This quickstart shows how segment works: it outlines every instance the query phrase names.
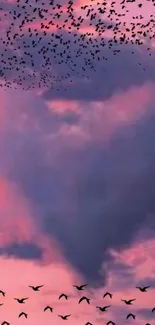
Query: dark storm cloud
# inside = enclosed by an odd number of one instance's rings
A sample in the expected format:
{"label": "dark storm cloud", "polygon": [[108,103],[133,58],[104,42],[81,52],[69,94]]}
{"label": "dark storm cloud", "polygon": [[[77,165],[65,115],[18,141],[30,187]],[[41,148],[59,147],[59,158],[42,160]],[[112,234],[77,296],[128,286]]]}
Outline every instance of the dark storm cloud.
{"label": "dark storm cloud", "polygon": [[[155,127],[155,114],[146,116],[138,123],[119,132],[106,149],[100,144],[93,142],[82,150],[74,150],[64,149],[56,162],[55,166],[46,161],[46,154],[43,142],[38,141],[38,134],[30,134],[23,138],[22,145],[17,151],[15,144],[16,139],[13,133],[8,134],[5,140],[5,148],[1,155],[5,156],[5,150],[10,152],[10,157],[14,162],[12,168],[5,173],[8,178],[17,182],[21,187],[23,192],[33,205],[36,215],[36,223],[38,217],[42,225],[43,230],[50,235],[55,237],[60,244],[68,261],[92,283],[98,282],[101,278],[99,273],[102,263],[109,260],[107,253],[108,248],[122,248],[132,242],[137,231],[142,227],[148,225],[150,221],[154,222],[155,202],[155,151],[154,147]],[[56,149],[56,143],[52,142],[51,147],[54,146],[53,150]],[[149,220],[147,214],[151,215]]]}
{"label": "dark storm cloud", "polygon": [[42,253],[40,249],[39,249],[37,245],[28,243],[23,244],[19,244],[15,243],[9,246],[4,248],[0,248],[0,255],[7,255],[14,256],[25,259],[40,259],[42,255]]}

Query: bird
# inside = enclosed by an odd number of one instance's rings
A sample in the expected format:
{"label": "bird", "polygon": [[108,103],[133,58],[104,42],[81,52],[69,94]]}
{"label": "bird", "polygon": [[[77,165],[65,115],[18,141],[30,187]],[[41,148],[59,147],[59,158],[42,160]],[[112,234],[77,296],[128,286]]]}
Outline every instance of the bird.
{"label": "bird", "polygon": [[127,320],[130,316],[131,317],[134,319],[137,317],[133,314],[131,313],[129,313],[126,318]]}
{"label": "bird", "polygon": [[154,312],[155,311],[155,307],[153,307],[152,312]]}
{"label": "bird", "polygon": [[87,284],[85,284],[80,286],[74,285],[72,286],[78,289],[77,290],[81,291],[82,289],[83,291],[85,286],[86,288]]}
{"label": "bird", "polygon": [[84,325],[94,325],[92,323],[88,322]]}
{"label": "bird", "polygon": [[125,302],[125,304],[130,305],[132,305],[132,302],[136,300],[136,299],[125,300],[121,299],[121,301]]}
{"label": "bird", "polygon": [[111,305],[102,307],[96,306],[96,308],[100,309],[100,311],[104,312],[108,310],[105,310],[111,306]]}
{"label": "bird", "polygon": [[65,316],[61,315],[57,315],[60,317],[64,320],[67,320],[70,315],[71,317],[71,314],[67,315],[63,315]]}
{"label": "bird", "polygon": [[21,299],[15,298],[13,299],[18,301],[18,303],[25,303],[25,300],[29,299],[27,298],[23,298]]}
{"label": "bird", "polygon": [[4,304],[2,303],[0,305],[1,306]]}
{"label": "bird", "polygon": [[140,290],[142,292],[147,292],[147,289],[151,287],[152,286],[139,287],[138,285],[136,288]]}
{"label": "bird", "polygon": [[90,299],[84,296],[80,298],[78,303],[80,303],[84,300],[86,300],[89,305],[90,303]]}
{"label": "bird", "polygon": [[103,298],[107,296],[108,294],[111,299],[112,297],[114,295],[108,292],[106,292],[103,296]]}
{"label": "bird", "polygon": [[26,317],[25,318],[29,317],[27,316],[29,315],[24,312],[21,312],[18,317],[21,317],[22,315]]}
{"label": "bird", "polygon": [[110,325],[110,324],[114,325],[116,324],[112,321],[108,321],[106,325]]}
{"label": "bird", "polygon": [[6,321],[4,321],[0,324],[2,325],[6,325],[4,324],[9,325],[10,325],[10,323]]}
{"label": "bird", "polygon": [[44,308],[44,312],[49,309],[52,313],[53,312],[53,308],[49,306],[47,306]]}
{"label": "bird", "polygon": [[4,291],[0,290],[0,292],[5,298],[5,294],[6,295]]}
{"label": "bird", "polygon": [[33,286],[28,286],[31,288],[35,291],[41,291],[38,289],[44,286],[42,285],[40,285],[35,287]]}
{"label": "bird", "polygon": [[61,299],[63,297],[67,300],[68,300],[68,296],[67,295],[62,293],[59,297],[58,299]]}

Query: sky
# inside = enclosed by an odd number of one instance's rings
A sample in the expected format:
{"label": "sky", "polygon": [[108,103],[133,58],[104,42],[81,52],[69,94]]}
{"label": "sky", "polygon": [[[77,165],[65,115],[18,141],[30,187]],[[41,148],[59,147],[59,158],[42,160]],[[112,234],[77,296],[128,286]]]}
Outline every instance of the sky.
{"label": "sky", "polygon": [[[60,82],[53,87],[38,87],[37,80],[33,80],[35,86],[27,90],[16,84],[16,88],[0,87],[0,262],[1,278],[0,289],[7,293],[4,298],[0,293],[0,303],[4,303],[0,308],[0,323],[7,321],[12,325],[40,325],[51,322],[60,325],[64,322],[58,315],[72,314],[67,321],[68,325],[81,325],[90,322],[94,325],[106,324],[110,319],[119,325],[130,324],[140,325],[148,323],[155,325],[155,315],[151,311],[155,304],[154,298],[155,292],[155,153],[154,145],[155,131],[155,83],[154,44],[152,38],[150,44],[152,56],[149,56],[144,47],[133,45],[122,45],[120,55],[116,58],[106,49],[107,61],[96,66],[96,73],[90,73],[89,81],[72,73],[72,84],[65,82],[66,92]],[[127,14],[126,22],[130,25],[132,16],[139,13],[136,4],[128,4],[130,10]],[[149,1],[145,1],[141,12],[146,22],[151,12],[151,5]],[[8,18],[0,21],[0,38],[4,38],[4,32],[11,22]],[[54,64],[54,72],[58,77],[67,72],[68,67]],[[1,16],[16,4],[12,0],[0,3],[3,8]],[[84,302],[78,305],[78,300],[83,294],[91,299],[90,306]],[[89,284],[81,294],[72,285]],[[101,313],[95,306],[112,305],[107,312]],[[74,3],[76,10],[80,12],[80,6],[90,2],[82,0]],[[132,306],[127,306],[120,300],[136,298]],[[28,285],[44,285],[39,292],[34,292]],[[30,297],[22,306],[13,298]],[[135,286],[151,286],[147,292],[142,293]],[[14,69],[7,76],[11,83],[17,75]],[[102,297],[106,291],[113,292],[113,299]],[[19,313],[23,311],[28,313],[28,319],[18,318]],[[130,311],[137,315],[135,320],[125,318]],[[43,311],[46,305],[53,307],[53,313]],[[36,57],[36,68],[40,75],[40,60]],[[58,298],[62,292],[68,294],[68,300]],[[139,68],[138,61],[145,65],[145,72]],[[23,85],[30,86],[30,80],[26,77]],[[85,25],[82,30],[88,31],[90,27]],[[39,29],[39,23],[35,21],[35,28]],[[81,64],[79,59],[76,72]],[[111,36],[107,33],[106,37],[107,41]],[[1,41],[1,54],[4,49]],[[135,56],[131,53],[134,48]],[[119,0],[116,4],[119,8]],[[12,48],[12,54],[16,49]]]}

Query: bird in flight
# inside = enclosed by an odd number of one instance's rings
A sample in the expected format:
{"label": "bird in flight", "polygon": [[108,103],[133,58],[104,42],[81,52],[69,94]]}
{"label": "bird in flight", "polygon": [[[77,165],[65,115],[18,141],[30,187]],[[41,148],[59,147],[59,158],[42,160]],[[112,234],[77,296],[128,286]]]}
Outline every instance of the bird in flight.
{"label": "bird in flight", "polygon": [[63,315],[65,316],[61,315],[57,315],[60,317],[64,320],[67,320],[70,315],[71,317],[71,314],[67,315]]}
{"label": "bird in flight", "polygon": [[111,293],[107,292],[103,295],[103,298],[107,296],[108,294],[111,299],[113,295]]}
{"label": "bird in flight", "polygon": [[1,306],[4,304],[2,303],[0,305]]}
{"label": "bird in flight", "polygon": [[21,312],[18,317],[20,318],[22,315],[26,317],[25,318],[29,317],[27,316],[29,315],[24,312]]}
{"label": "bird in flight", "polygon": [[9,325],[10,325],[10,323],[6,321],[4,321],[0,324],[2,325],[6,325],[4,324]]}
{"label": "bird in flight", "polygon": [[1,290],[0,289],[0,293],[5,297],[5,292]]}
{"label": "bird in flight", "polygon": [[155,310],[155,306],[152,310],[153,313]]}
{"label": "bird in flight", "polygon": [[110,325],[110,324],[114,325],[116,324],[112,321],[108,321],[106,325]]}
{"label": "bird in flight", "polygon": [[53,308],[49,306],[47,306],[44,308],[44,312],[49,309],[52,313],[53,309]]}
{"label": "bird in flight", "polygon": [[140,290],[142,292],[147,292],[147,289],[151,287],[152,286],[139,287],[138,285],[136,288]]}
{"label": "bird in flight", "polygon": [[35,291],[41,291],[39,290],[42,286],[43,288],[43,285],[40,285],[35,287],[33,286],[28,286],[31,288]]}
{"label": "bird in flight", "polygon": [[80,303],[84,300],[86,300],[89,305],[90,303],[90,299],[84,296],[79,299],[79,303]]}
{"label": "bird in flight", "polygon": [[23,298],[21,299],[15,298],[13,299],[18,301],[18,303],[25,303],[25,300],[29,299],[27,298]]}
{"label": "bird in flight", "polygon": [[61,299],[63,297],[67,300],[68,300],[68,296],[67,295],[62,293],[59,297],[58,299]]}
{"label": "bird in flight", "polygon": [[124,302],[128,305],[132,305],[132,302],[136,300],[137,299],[124,300],[122,299],[120,300]]}
{"label": "bird in flight", "polygon": [[108,310],[105,310],[111,306],[111,305],[102,307],[96,306],[96,308],[100,309],[100,311],[104,312]]}
{"label": "bird in flight", "polygon": [[78,289],[77,290],[81,291],[82,289],[83,291],[85,286],[86,288],[87,284],[85,284],[80,286],[74,285],[72,286]]}
{"label": "bird in flight", "polygon": [[94,325],[92,323],[88,322],[84,325]]}
{"label": "bird in flight", "polygon": [[129,313],[126,318],[127,320],[130,316],[131,317],[134,319],[137,317],[133,314],[131,313]]}

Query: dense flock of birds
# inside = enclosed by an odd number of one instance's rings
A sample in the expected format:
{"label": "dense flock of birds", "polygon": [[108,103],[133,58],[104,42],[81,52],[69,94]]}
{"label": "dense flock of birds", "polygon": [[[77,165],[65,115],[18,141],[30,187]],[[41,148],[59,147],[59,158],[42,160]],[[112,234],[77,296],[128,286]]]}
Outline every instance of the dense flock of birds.
{"label": "dense flock of birds", "polygon": [[[105,306],[97,306],[95,307],[101,311],[99,312],[106,312],[111,306],[112,305],[109,305]],[[88,304],[90,304],[90,301],[91,299],[85,296],[82,296],[79,300],[78,302],[79,304],[84,301]],[[13,298],[20,304],[25,304],[25,301],[30,298],[26,297],[24,298]],[[86,284],[78,286],[79,285],[72,285],[79,291],[83,291],[86,286],[87,288],[87,284]],[[124,300],[126,299],[121,299],[121,301],[125,303],[127,305],[132,305],[132,302],[136,300],[135,297],[134,299]],[[152,286],[146,286],[142,287],[138,286],[136,288],[140,290],[142,292],[147,292],[147,288],[148,289]],[[40,287],[41,288],[45,285],[39,285],[37,286],[28,286],[33,289],[32,290],[36,291],[40,291]],[[68,319],[71,315],[72,314],[68,314],[66,315],[57,315],[63,320],[68,320]],[[126,317],[126,319],[131,318],[135,320],[137,316],[132,313],[129,313]],[[68,295],[64,293],[63,293],[58,297],[59,301],[61,298],[68,300]],[[45,306],[44,311],[45,313],[48,309],[51,313],[53,312],[53,308],[51,306],[47,305],[48,306]],[[23,316],[26,318],[28,318],[28,314],[23,311],[18,315],[18,319],[19,318]],[[104,299],[107,296],[109,296],[110,300],[111,298],[112,300],[113,294],[109,292],[106,292],[103,296]],[[111,320],[109,320],[106,325],[116,325],[114,324],[116,323]],[[1,325],[9,325],[11,324],[7,321],[3,321]],[[0,293],[5,297],[6,295],[4,291],[0,290]],[[92,323],[88,322],[84,325],[93,325]],[[152,308],[152,314],[155,310],[155,307]],[[152,325],[148,323],[147,323],[146,325]],[[2,303],[0,305],[1,306],[4,304]]]}
{"label": "dense flock of birds", "polygon": [[[143,1],[137,0],[102,0],[102,2],[92,0],[87,5],[87,2],[80,7],[76,7],[76,1],[68,0],[68,3],[56,3],[55,0],[17,0],[13,1],[5,0],[0,0],[0,7],[0,71],[1,87],[16,88],[19,86],[26,90],[37,87],[42,88],[47,87],[52,89],[57,83],[66,89],[66,84],[72,82],[74,78],[81,78],[90,79],[90,74],[96,72],[98,63],[104,74],[105,69],[100,65],[110,59],[110,52],[115,56],[121,52],[121,45],[129,45],[133,55],[135,52],[133,45],[143,45],[149,56],[153,55],[150,43],[155,35],[154,28],[155,24],[154,13],[147,18],[141,15],[141,10],[143,7]],[[139,14],[132,17],[131,21],[127,22],[125,17],[129,11],[127,8],[127,3],[133,4],[135,1]],[[154,12],[155,0],[146,0],[147,3],[152,3],[152,13]],[[113,33],[110,38],[104,37],[107,31]],[[121,13],[116,12],[116,7],[119,3]],[[145,71],[145,67],[139,62],[140,67]]]}

